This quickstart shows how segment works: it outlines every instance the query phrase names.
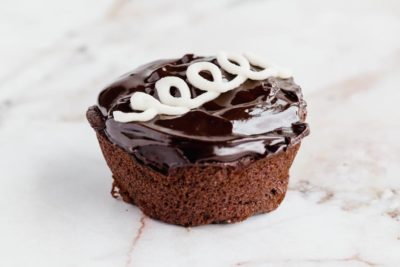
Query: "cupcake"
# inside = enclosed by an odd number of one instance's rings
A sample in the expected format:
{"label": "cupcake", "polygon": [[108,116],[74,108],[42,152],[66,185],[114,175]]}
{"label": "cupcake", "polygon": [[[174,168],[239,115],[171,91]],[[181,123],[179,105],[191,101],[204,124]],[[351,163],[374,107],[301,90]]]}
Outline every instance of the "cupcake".
{"label": "cupcake", "polygon": [[214,57],[203,57],[189,54],[177,59],[159,60],[146,64],[121,77],[102,91],[98,98],[98,104],[89,108],[87,112],[87,119],[95,131],[105,159],[113,175],[113,195],[119,194],[126,202],[136,205],[149,217],[169,223],[186,226],[194,226],[213,223],[231,223],[241,221],[252,215],[269,212],[277,208],[282,201],[287,190],[289,170],[299,148],[302,138],[309,134],[309,127],[306,122],[306,105],[299,87],[287,71],[262,61],[252,54],[230,54],[223,52]]}

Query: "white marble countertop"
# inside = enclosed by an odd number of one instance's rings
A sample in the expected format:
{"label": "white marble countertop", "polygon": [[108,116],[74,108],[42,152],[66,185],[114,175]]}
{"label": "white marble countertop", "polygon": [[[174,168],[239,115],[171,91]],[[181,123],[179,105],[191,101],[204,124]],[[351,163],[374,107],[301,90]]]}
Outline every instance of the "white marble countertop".
{"label": "white marble countertop", "polygon": [[[319,266],[362,267],[375,266],[400,267],[400,76],[400,2],[396,0],[343,0],[329,1],[307,0],[300,1],[280,0],[165,1],[89,0],[50,1],[4,0],[0,4],[0,266],[91,266],[134,267],[157,266],[226,267],[241,266],[308,267]],[[100,89],[121,74],[147,61],[159,58],[179,56],[186,52],[212,54],[221,49],[236,51],[251,50],[293,70],[297,82],[302,86],[309,105],[309,122],[313,132],[304,142],[292,168],[288,194],[279,209],[272,213],[253,217],[242,223],[185,228],[164,224],[145,217],[137,208],[110,197],[111,177],[101,154],[94,134],[85,119],[86,108],[94,103]]]}

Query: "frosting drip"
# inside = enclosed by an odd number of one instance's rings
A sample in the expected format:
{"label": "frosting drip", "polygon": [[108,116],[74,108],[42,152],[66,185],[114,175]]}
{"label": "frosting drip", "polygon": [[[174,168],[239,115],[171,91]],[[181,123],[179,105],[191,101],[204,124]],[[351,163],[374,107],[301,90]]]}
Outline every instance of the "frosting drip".
{"label": "frosting drip", "polygon": [[[294,83],[292,78],[285,79],[273,77],[263,80],[246,80],[239,87],[221,94],[216,98],[181,115],[158,115],[149,121],[124,123],[116,121],[113,117],[113,111],[120,111],[128,113],[134,112],[130,104],[130,97],[136,92],[143,92],[159,100],[160,98],[155,87],[156,82],[167,76],[175,76],[186,82],[192,98],[197,97],[205,92],[188,83],[186,72],[190,65],[197,62],[209,62],[219,66],[218,61],[213,57],[197,57],[193,55],[186,55],[179,59],[154,61],[139,68],[132,72],[125,75],[102,91],[97,102],[105,120],[105,127],[104,131],[111,141],[118,145],[134,156],[137,160],[159,171],[166,173],[174,168],[195,164],[215,164],[224,163],[235,164],[240,159],[242,164],[249,162],[253,159],[276,153],[298,142],[309,133],[309,128],[305,121],[306,111],[300,87]],[[230,82],[235,76],[221,69],[223,79]],[[180,91],[173,87],[169,89],[172,96],[179,97]],[[199,72],[204,79],[213,80],[209,72]]]}

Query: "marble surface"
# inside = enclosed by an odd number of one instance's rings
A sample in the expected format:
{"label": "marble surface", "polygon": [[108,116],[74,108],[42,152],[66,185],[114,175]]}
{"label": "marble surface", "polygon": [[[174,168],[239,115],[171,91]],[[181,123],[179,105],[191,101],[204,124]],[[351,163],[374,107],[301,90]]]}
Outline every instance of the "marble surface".
{"label": "marble surface", "polygon": [[[323,266],[358,267],[379,266],[400,267],[400,112],[398,107],[400,96],[400,2],[396,0],[344,0],[328,1],[306,0],[299,1],[281,0],[164,1],[88,0],[53,1],[3,0],[0,4],[0,266],[117,266],[126,267],[165,266],[254,267],[258,266],[305,267]],[[111,179],[93,132],[85,120],[85,109],[94,103],[98,91],[116,77],[142,63],[158,58],[179,56],[186,52],[212,54],[221,49],[236,51],[254,51],[292,69],[297,82],[302,85],[309,107],[309,120],[313,133],[306,139],[292,168],[288,194],[279,209],[269,214],[256,216],[241,223],[187,228],[168,225],[147,218],[135,207],[110,197]]]}

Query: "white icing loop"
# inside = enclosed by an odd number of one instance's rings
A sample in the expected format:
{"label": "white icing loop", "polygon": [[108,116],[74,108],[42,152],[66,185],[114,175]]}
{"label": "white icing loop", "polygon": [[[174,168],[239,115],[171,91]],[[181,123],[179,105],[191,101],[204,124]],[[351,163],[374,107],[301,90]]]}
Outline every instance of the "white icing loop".
{"label": "white icing loop", "polygon": [[[248,79],[255,80],[264,80],[270,77],[274,76],[282,78],[288,78],[292,75],[287,71],[263,62],[252,54],[248,53],[243,55],[239,54],[228,54],[224,52],[220,52],[217,57],[218,64],[228,73],[236,75],[235,78],[229,81],[224,81],[222,73],[218,66],[210,62],[197,62],[190,65],[186,72],[187,77],[190,83],[197,88],[206,92],[194,98],[191,98],[190,90],[186,82],[182,79],[178,77],[170,76],[165,77],[156,82],[155,87],[157,91],[160,101],[145,93],[141,92],[136,92],[131,96],[130,103],[131,108],[143,112],[134,112],[126,113],[119,111],[113,111],[114,120],[121,122],[142,121],[147,121],[152,119],[159,114],[172,115],[181,115],[187,113],[191,109],[199,107],[205,103],[217,98],[222,93],[229,91],[238,87]],[[170,92],[171,86],[179,89],[180,97],[174,97]],[[206,79],[200,75],[201,71],[210,73],[212,77],[212,81]],[[251,65],[263,68],[259,71],[255,71],[251,70]]]}
{"label": "white icing loop", "polygon": [[145,111],[138,113],[133,112],[127,113],[119,111],[115,111],[113,112],[114,120],[120,122],[124,123],[128,122],[137,121],[148,121],[154,118],[158,113],[156,109],[149,109]]}
{"label": "white icing loop", "polygon": [[[250,70],[250,64],[248,60],[243,56],[239,54],[228,54],[224,52],[220,52],[217,57],[217,60],[221,67],[226,71],[232,74],[240,75],[244,76],[246,70]],[[235,64],[230,61],[232,61],[238,64]]]}
{"label": "white icing loop", "polygon": [[[185,107],[189,109],[195,108],[200,106],[207,102],[208,102],[218,97],[219,93],[209,91],[209,92],[204,93],[197,97],[192,99],[191,97],[190,90],[188,86],[184,80],[178,77],[168,76],[170,77],[165,77],[156,82],[155,86],[161,102],[168,105],[181,107]],[[175,97],[170,94],[170,88],[174,87],[179,90],[181,97]]]}
{"label": "white icing loop", "polygon": [[173,115],[179,115],[187,113],[190,109],[185,107],[173,106],[166,105],[162,103],[153,97],[145,93],[141,92],[135,92],[131,97],[130,101],[130,105],[132,109],[138,110],[144,112],[133,112],[127,113],[119,111],[113,111],[114,120],[121,122],[140,121],[147,121],[153,119],[156,115],[160,114]]}
{"label": "white icing loop", "polygon": [[[251,75],[257,75],[258,72],[262,80],[265,76],[269,77],[274,76],[285,79],[292,77],[292,74],[289,70],[280,68],[270,63],[270,64],[265,63],[252,53],[246,52],[248,53],[244,53],[245,56],[253,66],[255,66],[263,68],[265,70],[256,72],[249,70],[249,79],[258,80],[256,77]],[[268,76],[267,70],[268,71],[269,70],[272,74]]]}
{"label": "white icing loop", "polygon": [[[190,83],[201,90],[218,92],[223,93],[233,89],[241,85],[246,79],[244,76],[237,75],[234,79],[228,82],[224,82],[223,79],[221,70],[214,64],[209,62],[199,62],[193,64],[188,67],[186,74]],[[209,81],[200,75],[200,72],[207,72],[211,73],[213,80]]]}

